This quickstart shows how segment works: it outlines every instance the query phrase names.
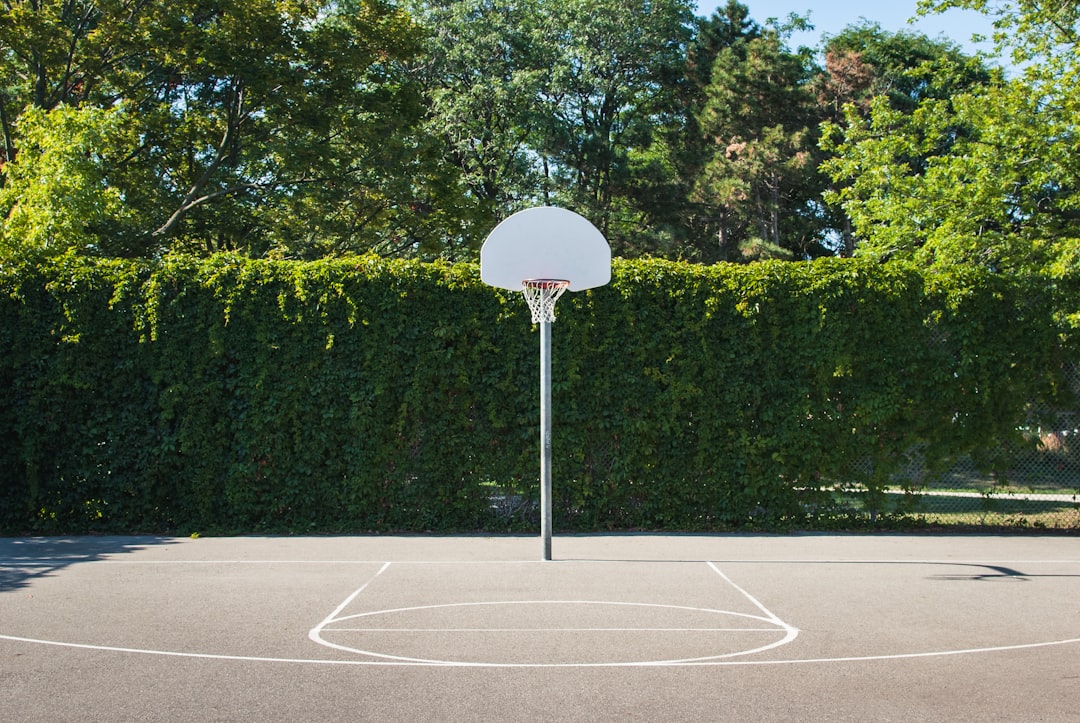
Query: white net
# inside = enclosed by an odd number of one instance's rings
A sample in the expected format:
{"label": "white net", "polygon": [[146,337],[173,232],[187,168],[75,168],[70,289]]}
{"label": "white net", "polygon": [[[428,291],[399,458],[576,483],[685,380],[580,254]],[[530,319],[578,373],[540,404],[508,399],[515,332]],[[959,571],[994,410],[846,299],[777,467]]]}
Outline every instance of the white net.
{"label": "white net", "polygon": [[569,281],[548,279],[530,279],[523,282],[522,293],[531,310],[533,323],[554,322],[555,318],[555,305],[560,296],[565,292],[569,285]]}

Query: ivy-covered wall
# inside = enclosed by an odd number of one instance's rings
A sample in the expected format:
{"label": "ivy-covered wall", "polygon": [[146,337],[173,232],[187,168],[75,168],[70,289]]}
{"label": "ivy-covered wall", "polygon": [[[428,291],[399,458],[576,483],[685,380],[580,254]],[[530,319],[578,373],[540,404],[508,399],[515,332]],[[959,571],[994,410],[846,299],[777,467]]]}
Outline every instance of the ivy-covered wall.
{"label": "ivy-covered wall", "polygon": [[[423,264],[366,257],[310,263],[261,261],[219,255],[208,260],[171,257],[153,264],[68,258],[43,266],[0,269],[0,530],[11,532],[497,531],[529,522],[502,514],[508,501],[535,497],[538,473],[538,338],[520,295],[485,287],[474,265]],[[879,487],[903,467],[903,452],[919,444],[931,466],[967,452],[990,464],[1013,449],[1030,400],[1051,398],[1064,355],[1052,288],[971,270],[949,276],[929,275],[904,265],[835,259],[806,263],[700,266],[659,261],[615,262],[611,285],[561,299],[553,332],[555,529],[641,529],[700,530],[827,522],[828,504],[814,504],[814,491],[852,480]]]}

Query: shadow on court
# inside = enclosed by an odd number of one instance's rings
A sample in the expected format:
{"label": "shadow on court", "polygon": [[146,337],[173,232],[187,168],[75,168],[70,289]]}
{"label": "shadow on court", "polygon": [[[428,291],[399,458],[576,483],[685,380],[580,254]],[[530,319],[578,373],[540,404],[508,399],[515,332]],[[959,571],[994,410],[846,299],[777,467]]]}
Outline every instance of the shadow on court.
{"label": "shadow on court", "polygon": [[0,593],[22,589],[30,585],[33,581],[52,576],[69,567],[82,563],[104,560],[108,557],[141,551],[150,546],[172,544],[171,538],[146,536],[142,537],[55,537],[39,538],[35,537],[0,539]]}

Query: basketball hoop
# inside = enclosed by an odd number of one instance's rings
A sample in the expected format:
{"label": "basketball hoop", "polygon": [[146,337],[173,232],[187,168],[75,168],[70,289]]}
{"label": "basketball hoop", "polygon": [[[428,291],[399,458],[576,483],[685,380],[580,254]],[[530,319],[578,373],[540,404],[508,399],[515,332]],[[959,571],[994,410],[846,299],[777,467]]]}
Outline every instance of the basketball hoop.
{"label": "basketball hoop", "polygon": [[552,475],[551,338],[555,304],[564,291],[580,291],[608,284],[611,274],[611,251],[606,239],[587,219],[571,211],[555,207],[537,207],[517,212],[500,223],[487,237],[481,249],[481,280],[492,286],[512,291],[521,291],[532,313],[532,322],[539,325],[540,349],[540,519],[543,560],[552,560]]}
{"label": "basketball hoop", "polygon": [[555,322],[555,306],[557,301],[570,285],[570,280],[552,279],[527,279],[522,282],[522,293],[532,313],[532,323]]}

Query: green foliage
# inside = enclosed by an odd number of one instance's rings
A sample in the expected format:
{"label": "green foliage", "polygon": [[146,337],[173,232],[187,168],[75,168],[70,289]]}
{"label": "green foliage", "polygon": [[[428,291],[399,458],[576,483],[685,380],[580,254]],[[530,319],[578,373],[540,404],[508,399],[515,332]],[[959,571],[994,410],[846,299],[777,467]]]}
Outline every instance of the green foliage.
{"label": "green foliage", "polygon": [[820,205],[817,200],[815,112],[806,85],[809,73],[805,59],[788,51],[774,31],[727,47],[715,58],[711,82],[705,89],[706,102],[697,122],[712,145],[692,195],[716,221],[708,226],[717,239],[715,257],[731,260],[786,254],[806,258],[824,255],[822,230],[814,218]]}
{"label": "green foliage", "polygon": [[127,109],[121,106],[106,110],[89,107],[77,108],[61,105],[50,111],[30,109],[20,117],[19,128],[23,152],[4,168],[5,180],[0,195],[0,257],[15,258],[37,255],[58,255],[70,249],[92,254],[105,239],[113,239],[108,252],[123,251],[115,241],[130,236],[134,219],[117,180],[109,172],[137,141]]}
{"label": "green foliage", "polygon": [[[522,300],[480,284],[477,267],[361,258],[310,263],[263,261],[218,254],[205,260],[170,255],[155,263],[92,261],[67,255],[39,265],[0,266],[0,529],[11,532],[418,531],[503,530],[531,522],[497,512],[507,500],[535,498],[537,485],[536,341]],[[610,286],[563,298],[554,330],[555,505],[557,529],[724,529],[848,524],[823,502],[832,486],[860,482],[873,493],[904,472],[905,452],[918,445],[932,467],[969,452],[994,468],[1016,447],[1028,402],[1051,397],[1064,355],[1058,336],[1074,307],[1055,317],[1064,287],[1075,288],[1075,266],[1062,266],[1052,284],[1026,283],[975,268],[949,274],[835,258],[816,262],[703,267],[662,261],[617,262]]]}
{"label": "green foliage", "polygon": [[[1014,61],[1025,65],[1011,80],[996,72],[981,83],[977,67],[954,51],[943,52],[934,62],[913,68],[902,74],[919,93],[904,92],[901,103],[881,96],[861,108],[848,104],[842,123],[827,130],[825,146],[836,155],[823,166],[838,185],[826,195],[827,201],[841,205],[851,221],[863,254],[914,259],[924,264],[948,266],[974,264],[1009,273],[1047,274],[1076,238],[1080,206],[1080,169],[1077,165],[1077,61],[1078,13],[1069,3],[1001,3],[988,0],[922,0],[919,8],[930,12],[959,6],[993,15],[999,51],[1012,47]],[[913,46],[911,56],[928,57]]]}
{"label": "green foliage", "polygon": [[[967,206],[953,206],[946,186],[927,190],[920,220],[942,218],[942,233],[964,233],[968,247],[996,243],[1001,216],[1023,220],[1034,203],[1041,218],[1048,207],[1075,237],[1074,172],[1065,155],[1028,162],[1040,138],[1067,149],[1072,142],[1076,67],[1061,49],[1025,77],[1031,97],[982,95],[958,119],[925,129],[910,124],[943,120],[931,107],[917,120],[908,119],[923,100],[946,104],[993,78],[981,58],[967,58],[950,43],[863,23],[827,39],[823,70],[809,48],[789,48],[791,33],[809,22],[798,16],[760,26],[746,5],[730,0],[709,19],[695,18],[690,0],[187,0],[13,0],[0,5],[0,256],[83,254],[153,259],[170,252],[206,255],[227,250],[251,257],[307,260],[365,253],[426,259],[473,260],[487,229],[521,207],[552,203],[579,211],[601,229],[619,257],[660,256],[704,262],[807,258],[854,251],[857,233],[870,246],[877,228],[910,212],[908,198],[893,194],[885,208],[871,208],[875,190],[850,180],[879,169],[904,170],[872,144],[860,145],[864,128],[853,124],[845,141],[835,143],[833,203],[823,202],[819,122],[843,123],[842,106],[854,103],[863,122],[875,97],[902,115],[873,120],[887,134],[937,135],[938,144],[920,160],[941,162],[940,177]],[[950,135],[976,126],[995,110],[1017,122],[986,125],[985,137],[953,144]],[[1023,25],[1028,57],[1043,47],[1036,33],[1058,18],[1037,15]],[[1054,123],[1029,122],[1037,110],[1057,114]],[[1068,33],[1054,33],[1054,47],[1067,43]],[[941,161],[954,144],[960,159]],[[975,195],[965,189],[988,178]]]}
{"label": "green foliage", "polygon": [[[923,234],[912,236],[902,222],[917,199],[886,188],[864,206],[850,201],[855,198],[866,199],[880,179],[898,176],[890,156],[873,154],[877,149],[903,147],[903,154],[897,162],[911,164],[915,175],[926,165],[928,156],[947,148],[949,135],[957,132],[956,126],[942,126],[938,144],[927,148],[907,148],[906,135],[899,127],[918,124],[912,115],[922,112],[919,105],[925,101],[927,108],[948,108],[949,99],[988,85],[996,77],[982,59],[965,57],[951,42],[915,33],[884,31],[879,25],[866,22],[848,27],[825,42],[825,69],[811,82],[824,123],[826,154],[818,172],[832,175],[835,185],[823,188],[829,225],[837,231],[842,241],[841,254],[851,257],[857,244],[872,246],[871,253],[880,252],[883,246],[874,235],[885,226],[867,218],[878,205],[896,209],[896,234],[907,246],[923,241]],[[842,127],[847,134],[847,142],[839,146],[835,141]],[[950,215],[944,206],[933,211],[943,217]],[[927,211],[915,215],[916,223],[923,222]]]}
{"label": "green foliage", "polygon": [[837,154],[823,166],[842,187],[826,195],[828,200],[842,204],[860,237],[859,253],[885,258],[895,257],[948,266],[974,264],[1005,272],[1023,274],[1039,272],[1052,262],[1062,245],[1047,241],[1075,236],[1078,202],[1078,170],[1073,150],[1076,145],[1073,104],[1052,103],[1029,86],[1015,81],[956,96],[948,101],[926,100],[910,115],[891,109],[880,98],[874,102],[869,119],[861,119],[850,106],[844,129],[831,128],[828,145]]}
{"label": "green foliage", "polygon": [[542,17],[535,2],[498,3],[487,0],[459,0],[432,2],[415,2],[412,12],[427,34],[421,71],[429,110],[424,129],[437,143],[444,164],[454,171],[452,190],[457,199],[443,198],[444,206],[456,200],[462,227],[448,245],[464,240],[475,246],[489,229],[510,212],[534,200],[541,193],[542,179],[535,162],[535,138],[540,120],[535,101],[543,84],[544,68],[543,37],[538,26]]}
{"label": "green foliage", "polygon": [[[11,186],[1,210],[15,209],[12,218],[1,218],[8,254],[14,241],[59,254],[69,248],[98,255],[156,257],[170,249],[201,253],[228,250],[304,258],[327,256],[385,245],[417,248],[425,237],[442,232],[442,218],[417,212],[438,188],[438,174],[427,174],[426,149],[411,132],[424,110],[403,65],[418,49],[418,30],[404,12],[382,0],[295,3],[291,0],[172,0],[81,2],[10,2],[0,9],[0,128],[3,132],[3,184]],[[361,237],[368,243],[361,249],[349,245]]]}
{"label": "green foliage", "polygon": [[634,256],[655,248],[656,203],[649,190],[672,183],[664,154],[656,150],[659,136],[680,130],[679,86],[692,26],[692,7],[687,0],[628,2],[624,0],[561,0],[555,2],[472,0],[416,0],[410,7],[428,36],[420,71],[429,108],[424,131],[437,141],[452,192],[440,201],[453,205],[461,224],[458,235],[449,239],[445,256],[466,257],[457,247],[475,251],[486,230],[522,206],[550,203],[576,209],[593,220],[620,255]]}
{"label": "green foliage", "polygon": [[992,74],[981,59],[968,57],[951,41],[906,31],[888,32],[878,24],[865,21],[850,25],[837,34],[828,38],[825,44],[826,74],[819,89],[823,101],[830,98],[837,107],[848,101],[864,107],[871,97],[884,96],[892,108],[911,113],[923,99],[945,99],[991,82]]}

